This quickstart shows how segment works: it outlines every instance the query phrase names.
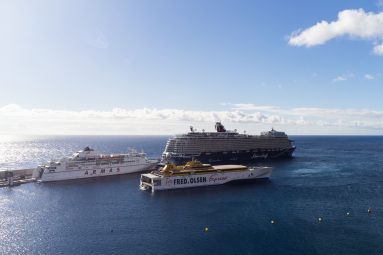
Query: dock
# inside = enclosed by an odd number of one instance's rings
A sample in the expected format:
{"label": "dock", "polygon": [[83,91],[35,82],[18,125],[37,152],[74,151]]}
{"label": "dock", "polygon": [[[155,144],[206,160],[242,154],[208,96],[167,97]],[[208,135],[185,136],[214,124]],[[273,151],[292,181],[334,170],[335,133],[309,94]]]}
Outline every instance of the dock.
{"label": "dock", "polygon": [[32,182],[36,181],[36,178],[33,176],[34,168],[29,168],[27,169],[21,169],[7,170],[9,169],[4,170],[0,170],[0,187],[10,187]]}

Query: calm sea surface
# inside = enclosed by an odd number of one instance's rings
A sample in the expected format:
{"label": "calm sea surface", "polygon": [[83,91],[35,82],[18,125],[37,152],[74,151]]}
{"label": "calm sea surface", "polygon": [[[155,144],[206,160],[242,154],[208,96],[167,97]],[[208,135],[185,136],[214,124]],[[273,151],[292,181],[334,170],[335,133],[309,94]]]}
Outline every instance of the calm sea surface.
{"label": "calm sea surface", "polygon": [[[196,189],[187,189],[159,192],[153,194],[138,190],[139,174],[107,177],[96,179],[37,184],[33,183],[11,188],[0,188],[0,254],[383,254],[383,137],[335,137],[301,136],[294,138],[297,148],[292,160],[265,164],[275,167],[272,178],[267,182],[242,184],[232,184]],[[69,154],[88,145],[104,153],[126,152],[129,147],[145,150],[149,157],[159,157],[168,137],[118,136],[72,136],[68,137],[29,137],[22,138],[2,137],[0,141],[0,168],[16,168],[33,167],[48,160]],[[373,213],[366,213],[370,206]],[[205,227],[209,228],[209,232],[204,232]]]}

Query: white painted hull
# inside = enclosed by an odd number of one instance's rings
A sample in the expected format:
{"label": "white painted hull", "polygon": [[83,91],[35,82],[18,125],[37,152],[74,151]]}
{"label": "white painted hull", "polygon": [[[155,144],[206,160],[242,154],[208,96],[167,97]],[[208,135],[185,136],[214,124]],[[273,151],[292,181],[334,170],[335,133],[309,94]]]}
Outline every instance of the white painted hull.
{"label": "white painted hull", "polygon": [[157,164],[141,164],[139,165],[133,165],[113,167],[100,167],[84,169],[63,171],[48,173],[50,172],[44,173],[38,181],[41,182],[46,182],[57,181],[77,179],[89,178],[109,176],[116,175],[126,174],[144,171],[151,168]]}
{"label": "white painted hull", "polygon": [[[153,192],[157,190],[163,190],[185,188],[199,187],[203,186],[218,185],[234,181],[243,180],[249,180],[269,178],[272,172],[272,168],[266,167],[257,167],[242,171],[224,172],[219,172],[204,174],[196,174],[181,176],[169,176],[155,177],[151,174],[142,174],[141,176],[140,189],[145,190],[150,190]],[[143,176],[148,176],[153,179],[152,183],[143,182]]]}

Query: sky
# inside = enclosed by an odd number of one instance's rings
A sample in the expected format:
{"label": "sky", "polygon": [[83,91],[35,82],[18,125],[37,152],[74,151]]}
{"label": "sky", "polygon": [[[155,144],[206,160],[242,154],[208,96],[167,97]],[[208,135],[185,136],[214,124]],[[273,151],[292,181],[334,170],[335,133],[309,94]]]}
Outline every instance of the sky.
{"label": "sky", "polygon": [[191,124],[198,130],[213,131],[215,121],[222,121],[228,129],[257,134],[273,127],[293,135],[383,135],[383,1],[306,1],[300,0],[284,1],[166,0],[108,1],[86,0],[45,1],[33,0],[0,0],[0,134],[30,135],[34,134],[123,135],[171,134],[187,132]]}

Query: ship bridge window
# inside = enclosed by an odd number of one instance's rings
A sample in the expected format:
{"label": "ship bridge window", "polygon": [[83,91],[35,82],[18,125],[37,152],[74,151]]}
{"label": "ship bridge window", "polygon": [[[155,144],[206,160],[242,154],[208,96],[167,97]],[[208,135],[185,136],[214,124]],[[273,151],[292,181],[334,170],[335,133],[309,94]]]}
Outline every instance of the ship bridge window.
{"label": "ship bridge window", "polygon": [[161,180],[153,180],[153,185],[156,186],[161,186]]}
{"label": "ship bridge window", "polygon": [[144,176],[142,176],[141,179],[142,182],[146,183],[151,184],[151,180],[153,180],[151,178]]}

